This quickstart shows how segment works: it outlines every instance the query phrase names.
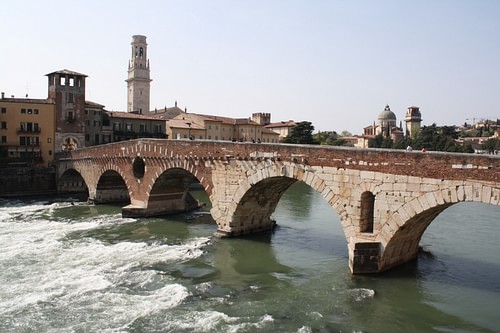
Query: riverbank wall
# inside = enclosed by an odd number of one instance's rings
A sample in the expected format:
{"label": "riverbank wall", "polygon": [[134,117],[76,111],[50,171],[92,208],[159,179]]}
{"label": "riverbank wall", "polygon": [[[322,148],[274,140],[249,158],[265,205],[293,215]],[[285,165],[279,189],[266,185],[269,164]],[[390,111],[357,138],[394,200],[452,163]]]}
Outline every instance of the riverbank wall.
{"label": "riverbank wall", "polygon": [[0,197],[11,197],[35,195],[46,194],[54,194],[57,192],[56,181],[56,175],[55,168],[40,168],[18,167],[8,167],[6,168],[0,168]]}

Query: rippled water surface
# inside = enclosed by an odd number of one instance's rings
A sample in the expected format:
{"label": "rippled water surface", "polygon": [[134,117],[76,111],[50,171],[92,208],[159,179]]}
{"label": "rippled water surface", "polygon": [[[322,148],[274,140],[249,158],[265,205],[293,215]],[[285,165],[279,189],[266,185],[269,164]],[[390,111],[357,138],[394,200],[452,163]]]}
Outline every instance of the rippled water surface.
{"label": "rippled water surface", "polygon": [[352,276],[349,271],[346,243],[338,217],[321,196],[304,184],[297,183],[285,193],[274,215],[279,227],[272,233],[236,239],[218,239],[211,237],[216,228],[206,211],[168,218],[138,219],[122,218],[120,206],[91,206],[66,200],[54,202],[41,198],[34,200],[0,200],[0,332],[469,332],[500,332],[500,244],[500,207],[473,203],[457,204],[444,211],[429,227],[421,241],[424,250],[416,261],[380,275]]}

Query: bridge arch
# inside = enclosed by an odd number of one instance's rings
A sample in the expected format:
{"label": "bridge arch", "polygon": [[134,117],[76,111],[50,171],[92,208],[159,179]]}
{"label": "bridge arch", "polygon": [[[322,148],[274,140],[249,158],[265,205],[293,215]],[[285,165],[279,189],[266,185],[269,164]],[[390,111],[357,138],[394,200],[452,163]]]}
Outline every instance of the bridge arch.
{"label": "bridge arch", "polygon": [[77,169],[73,168],[67,168],[58,178],[57,187],[58,193],[82,193],[87,192],[88,195],[89,190],[87,185],[87,181],[83,176]]}
{"label": "bridge arch", "polygon": [[[308,170],[306,166],[295,164],[277,164],[264,161],[259,166],[247,171],[247,176],[241,180],[231,199],[231,204],[223,207],[217,207],[219,201],[213,201],[212,214],[217,222],[219,228],[218,232],[220,236],[234,236],[274,229],[275,223],[271,216],[284,192],[295,182],[301,181],[308,185],[321,194],[338,215],[344,228],[344,233],[347,237],[346,227],[351,225],[350,219],[348,199],[340,195],[330,186],[313,170]],[[222,214],[219,210],[224,210]]]}
{"label": "bridge arch", "polygon": [[196,199],[189,192],[191,185],[199,181],[191,172],[181,167],[172,167],[165,170],[160,174],[154,178],[147,195],[147,208],[151,215],[159,214],[160,215],[165,213],[172,214],[196,209],[200,205]]}
{"label": "bridge arch", "polygon": [[409,261],[416,258],[418,254],[420,240],[427,228],[437,216],[447,208],[459,202],[478,202],[500,206],[500,188],[493,187],[477,183],[468,183],[464,184],[447,187],[447,188],[425,193],[409,201],[392,214],[391,218],[382,226],[381,231],[377,239],[380,240],[384,248],[380,263],[380,271],[386,270],[390,268]]}
{"label": "bridge arch", "polygon": [[118,168],[114,167],[106,170],[102,170],[97,182],[95,189],[95,202],[99,203],[112,202],[121,202],[130,201],[129,191],[128,190],[129,186],[127,186],[125,177],[120,172],[122,171]]}

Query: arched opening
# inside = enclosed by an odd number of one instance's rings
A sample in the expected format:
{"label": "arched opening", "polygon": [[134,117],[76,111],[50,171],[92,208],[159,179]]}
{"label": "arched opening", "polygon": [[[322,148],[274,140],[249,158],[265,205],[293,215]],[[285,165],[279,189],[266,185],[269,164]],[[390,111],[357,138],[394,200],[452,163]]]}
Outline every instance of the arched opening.
{"label": "arched opening", "polygon": [[247,234],[272,229],[275,224],[271,217],[282,195],[292,184],[296,182],[296,179],[285,177],[272,177],[260,181],[252,186],[244,195],[240,200],[232,217],[232,235]]}
{"label": "arched opening", "polygon": [[58,193],[70,193],[81,194],[85,200],[88,196],[88,188],[83,178],[79,172],[74,169],[68,169],[60,176],[57,182],[57,187]]}
{"label": "arched opening", "polygon": [[360,232],[369,233],[373,233],[374,217],[374,209],[375,197],[372,192],[367,191],[362,193],[361,197],[360,212],[360,219],[359,224],[360,228]]}
{"label": "arched opening", "polygon": [[[279,275],[298,272],[301,277],[307,276],[312,279],[323,272],[331,270],[339,270],[347,273],[349,269],[347,262],[347,243],[339,216],[319,191],[305,183],[289,177],[271,177],[254,184],[241,199],[231,224],[233,228],[240,226],[246,235],[234,241],[219,242],[223,245],[217,247],[216,264],[221,271],[234,270],[237,275],[245,273],[245,269],[251,268],[250,274],[257,272],[268,272],[279,279]],[[273,231],[256,233],[260,231],[265,231],[266,221],[270,221],[277,226]],[[233,273],[226,273],[233,278]]]}
{"label": "arched opening", "polygon": [[155,215],[168,215],[191,211],[195,210],[203,206],[204,207],[209,205],[209,200],[203,187],[195,176],[186,170],[179,168],[173,168],[165,171],[157,178],[149,194],[148,203],[148,214]]}
{"label": "arched opening", "polygon": [[[458,317],[480,326],[485,323],[496,323],[497,328],[499,323],[498,316],[498,278],[500,274],[500,244],[497,237],[500,231],[500,206],[478,202],[460,202],[455,204],[445,206],[430,222],[424,230],[419,231],[417,225],[413,225],[414,232],[420,232],[420,235],[408,239],[407,244],[412,241],[417,241],[417,260],[400,268],[396,268],[394,274],[404,269],[413,268],[417,277],[423,277],[420,282],[420,289],[425,290],[424,301],[429,301],[428,295],[432,295],[432,300],[440,299],[440,309],[447,315]],[[400,249],[405,249],[402,242]],[[489,329],[496,331],[492,325]]]}
{"label": "arched opening", "polygon": [[119,173],[113,170],[109,170],[104,172],[99,179],[96,189],[96,196],[95,201],[96,203],[119,202],[130,202],[129,193],[125,182]]}
{"label": "arched opening", "polygon": [[133,166],[132,164],[133,169],[133,173],[136,178],[141,179],[144,177],[145,171],[145,164],[144,160],[140,157],[136,157],[133,162]]}

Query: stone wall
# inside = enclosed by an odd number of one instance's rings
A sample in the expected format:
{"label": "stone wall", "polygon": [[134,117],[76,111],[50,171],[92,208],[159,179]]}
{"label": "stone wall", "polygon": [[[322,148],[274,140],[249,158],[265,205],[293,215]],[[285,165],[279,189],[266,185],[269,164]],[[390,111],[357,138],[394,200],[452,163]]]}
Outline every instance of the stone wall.
{"label": "stone wall", "polygon": [[45,168],[35,169],[25,167],[21,168],[2,168],[0,171],[0,197],[24,196],[29,195],[45,194],[56,193],[56,182],[55,177],[56,173],[54,168]]}

